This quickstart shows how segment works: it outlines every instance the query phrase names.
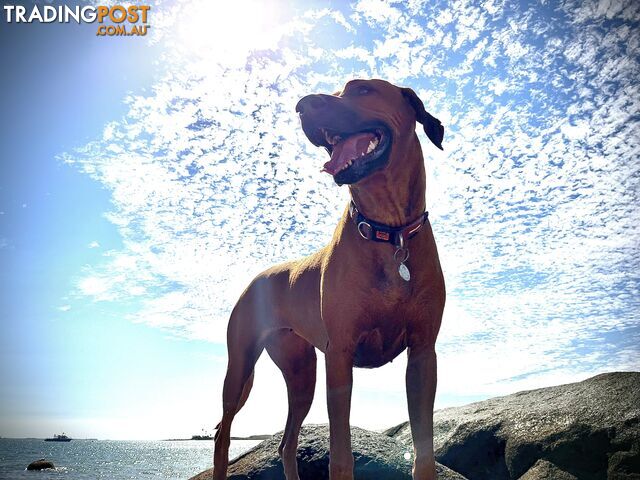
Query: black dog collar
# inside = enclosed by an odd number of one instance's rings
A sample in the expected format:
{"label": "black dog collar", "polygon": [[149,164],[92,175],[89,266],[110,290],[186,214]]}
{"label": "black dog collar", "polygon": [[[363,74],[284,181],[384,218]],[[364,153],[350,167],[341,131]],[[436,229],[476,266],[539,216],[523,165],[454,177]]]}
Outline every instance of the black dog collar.
{"label": "black dog collar", "polygon": [[397,227],[393,227],[369,220],[360,213],[352,200],[349,207],[349,213],[354,222],[359,233],[365,239],[377,242],[383,242],[390,243],[399,248],[405,249],[405,241],[414,236],[422,229],[428,218],[428,212],[426,211],[418,218],[412,222],[403,226]]}

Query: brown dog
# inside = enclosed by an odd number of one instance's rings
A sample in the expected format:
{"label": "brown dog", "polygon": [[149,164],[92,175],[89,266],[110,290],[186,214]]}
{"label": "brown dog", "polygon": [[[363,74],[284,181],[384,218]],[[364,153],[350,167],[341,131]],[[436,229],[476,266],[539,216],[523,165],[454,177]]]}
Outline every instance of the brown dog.
{"label": "brown dog", "polygon": [[432,415],[436,384],[436,360],[435,345],[445,301],[445,286],[434,239],[425,210],[425,166],[415,127],[416,120],[422,123],[429,139],[441,149],[443,126],[428,113],[412,89],[400,88],[381,80],[352,80],[336,95],[308,95],[296,105],[304,132],[314,145],[325,147],[332,157],[323,167],[339,185],[348,184],[352,199],[327,246],[307,258],[274,267],[257,276],[241,296],[231,315],[228,328],[228,366],[223,388],[223,416],[216,434],[214,460],[214,480],[226,479],[231,421],[249,396],[255,363],[264,348],[285,376],[290,410],[279,450],[287,480],[299,479],[295,453],[300,427],[312,403],[316,377],[316,347],[326,355],[327,397],[330,426],[330,479],[352,479],[354,463],[351,447],[349,423],[353,367],[378,367],[392,360],[406,348],[408,352],[406,383],[409,413],[414,449],[413,479],[435,479]]}

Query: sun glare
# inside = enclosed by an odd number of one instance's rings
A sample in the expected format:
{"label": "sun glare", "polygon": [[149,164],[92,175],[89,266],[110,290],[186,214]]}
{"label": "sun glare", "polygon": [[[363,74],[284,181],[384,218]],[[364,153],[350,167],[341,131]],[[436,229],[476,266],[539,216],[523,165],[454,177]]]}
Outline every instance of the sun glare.
{"label": "sun glare", "polygon": [[280,35],[277,14],[278,5],[274,2],[262,2],[254,0],[239,0],[224,2],[213,2],[209,0],[197,0],[189,4],[177,24],[176,33],[176,39],[181,47],[194,54],[209,56],[213,59],[227,63],[234,63],[243,59],[249,51],[260,48],[268,48],[275,45]]}

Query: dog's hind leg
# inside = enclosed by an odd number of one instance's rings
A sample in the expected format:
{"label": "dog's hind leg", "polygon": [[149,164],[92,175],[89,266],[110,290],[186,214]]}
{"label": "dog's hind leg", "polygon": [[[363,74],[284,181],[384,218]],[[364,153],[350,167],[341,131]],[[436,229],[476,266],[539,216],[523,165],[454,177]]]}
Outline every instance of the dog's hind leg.
{"label": "dog's hind leg", "polygon": [[239,317],[238,313],[234,310],[229,323],[228,336],[228,343],[229,359],[223,389],[223,413],[221,422],[218,424],[215,436],[214,465],[213,480],[222,480],[226,478],[231,425],[236,414],[242,407],[248,398],[253,382],[254,366],[264,348],[265,333],[258,328],[252,320],[243,322]]}
{"label": "dog's hind leg", "polygon": [[298,470],[296,458],[299,432],[303,421],[308,413],[313,400],[316,380],[316,354],[313,346],[289,329],[283,329],[272,334],[267,341],[266,348],[269,355],[280,369],[286,382],[288,397],[288,417],[279,450],[287,480],[299,480]]}
{"label": "dog's hind leg", "polygon": [[[240,411],[246,402],[251,391],[253,385],[254,375],[254,371],[252,371],[249,377],[246,381],[242,390],[241,397],[236,410],[236,415]],[[216,432],[220,427],[222,422],[219,422],[215,428]]]}

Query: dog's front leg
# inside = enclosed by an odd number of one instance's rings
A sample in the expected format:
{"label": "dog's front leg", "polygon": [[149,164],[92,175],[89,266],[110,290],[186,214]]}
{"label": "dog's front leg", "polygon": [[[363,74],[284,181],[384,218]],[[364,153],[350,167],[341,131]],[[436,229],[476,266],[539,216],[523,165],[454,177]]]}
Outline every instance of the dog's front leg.
{"label": "dog's front leg", "polygon": [[414,448],[413,480],[436,480],[433,438],[433,412],[437,378],[437,360],[434,345],[421,345],[416,347],[409,348],[406,378],[406,385],[409,416]]}
{"label": "dog's front leg", "polygon": [[349,424],[352,384],[353,355],[341,349],[334,348],[330,346],[326,353],[327,391],[327,399],[330,430],[330,480],[353,480],[354,461],[351,446],[350,423]]}

